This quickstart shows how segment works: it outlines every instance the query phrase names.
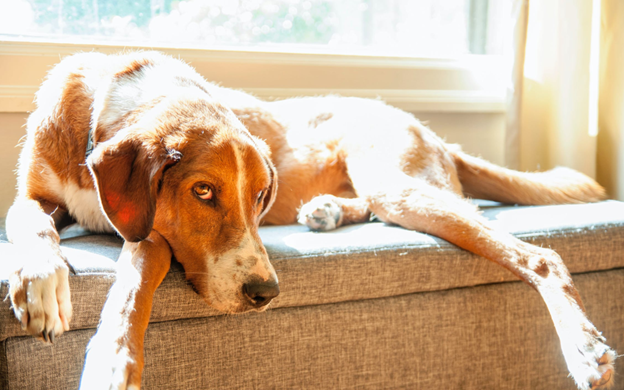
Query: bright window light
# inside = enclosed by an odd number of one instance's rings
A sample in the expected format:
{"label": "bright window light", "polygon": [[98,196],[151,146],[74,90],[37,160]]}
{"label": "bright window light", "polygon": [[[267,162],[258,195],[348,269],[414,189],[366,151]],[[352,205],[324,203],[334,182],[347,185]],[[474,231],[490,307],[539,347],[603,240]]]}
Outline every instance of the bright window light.
{"label": "bright window light", "polygon": [[453,57],[469,54],[502,54],[507,34],[510,0],[223,0],[133,0],[123,1],[101,0],[0,0],[0,40],[19,41],[42,41],[80,43],[103,43],[160,47],[217,49],[230,48],[279,51],[297,51],[351,54],[393,55],[427,57]]}

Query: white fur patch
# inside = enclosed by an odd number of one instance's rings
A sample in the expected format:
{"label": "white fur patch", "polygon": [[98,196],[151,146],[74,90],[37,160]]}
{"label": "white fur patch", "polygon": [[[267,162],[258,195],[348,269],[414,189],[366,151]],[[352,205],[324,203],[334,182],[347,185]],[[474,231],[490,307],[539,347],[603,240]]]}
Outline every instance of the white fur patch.
{"label": "white fur patch", "polygon": [[148,90],[160,87],[160,83],[151,84],[146,76],[146,72],[141,68],[130,77],[123,78],[115,83],[111,83],[108,91],[102,88],[102,92],[107,93],[107,99],[105,109],[102,109],[96,121],[101,125],[107,127],[112,125],[120,118],[144,104],[148,102],[147,97],[154,97],[154,92]]}
{"label": "white fur patch", "polygon": [[237,168],[236,171],[238,176],[237,179],[237,192],[239,196],[240,213],[241,217],[245,215],[244,204],[244,191],[246,184],[246,176],[244,170],[245,164],[242,157],[241,152],[234,144],[233,149],[236,159]]}
{"label": "white fur patch", "polygon": [[298,217],[298,221],[300,224],[307,225],[311,230],[318,231],[326,231],[333,230],[342,225],[342,208],[333,200],[333,196],[329,195],[322,195],[314,198],[309,202],[301,207]]}
{"label": "white fur patch", "polygon": [[64,201],[72,217],[83,227],[91,231],[112,233],[114,230],[101,210],[99,200],[95,189],[83,189],[74,183],[70,182],[63,183],[56,174],[49,172],[47,178],[51,191]]}
{"label": "white fur patch", "polygon": [[[245,259],[255,257],[259,259],[255,266],[249,269],[249,273],[260,276],[264,280],[268,280],[274,272],[272,267],[268,260],[260,260],[265,257],[250,232],[248,227],[246,233],[241,242],[238,249],[228,252],[228,255]],[[247,179],[245,171],[245,163],[240,149],[235,146],[233,148],[236,159],[237,169],[237,191],[239,198],[239,204],[241,216],[245,216],[245,190],[247,186]]]}
{"label": "white fur patch", "polygon": [[260,243],[256,240],[248,230],[241,240],[239,245],[223,254],[215,261],[215,257],[209,254],[206,258],[212,277],[205,280],[207,293],[206,297],[215,309],[226,312],[238,311],[246,305],[245,300],[241,293],[243,284],[258,278],[265,281],[272,279],[278,281],[275,271]]}
{"label": "white fur patch", "polygon": [[[206,82],[187,65],[169,58],[157,56],[153,58],[154,64],[145,66],[132,73],[130,77],[124,77],[109,81],[109,86],[101,85],[95,94],[92,126],[98,124],[106,127],[111,125],[130,112],[160,97],[179,95],[180,97],[188,96],[189,90],[188,86],[182,80],[191,80],[198,85],[206,86]],[[184,75],[183,79],[172,77],[172,75]]]}
{"label": "white fur patch", "polygon": [[277,282],[277,276],[276,276],[272,266],[268,260],[259,249],[257,244],[249,232],[248,232],[242,241],[240,246],[237,250],[233,251],[231,255],[237,257],[245,259],[253,257],[257,258],[259,260],[247,271],[251,275],[257,275],[263,280],[268,280],[272,275]]}

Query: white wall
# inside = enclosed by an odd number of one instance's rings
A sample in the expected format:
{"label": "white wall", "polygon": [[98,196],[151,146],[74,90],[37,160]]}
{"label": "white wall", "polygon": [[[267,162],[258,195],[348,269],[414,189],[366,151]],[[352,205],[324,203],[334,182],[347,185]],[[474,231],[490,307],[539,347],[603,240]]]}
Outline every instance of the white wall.
{"label": "white wall", "polygon": [[17,147],[19,140],[25,133],[24,125],[27,117],[27,113],[0,113],[0,217],[4,217],[15,196],[15,191],[16,183],[14,170],[16,165],[20,148]]}

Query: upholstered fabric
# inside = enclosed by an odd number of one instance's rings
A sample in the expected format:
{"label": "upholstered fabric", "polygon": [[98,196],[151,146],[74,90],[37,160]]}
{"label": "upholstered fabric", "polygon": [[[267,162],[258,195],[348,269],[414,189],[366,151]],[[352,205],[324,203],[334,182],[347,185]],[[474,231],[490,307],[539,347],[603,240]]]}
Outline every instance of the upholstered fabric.
{"label": "upholstered fabric", "polygon": [[[143,379],[143,389],[361,389],[491,389],[574,390],[573,380],[569,378],[552,322],[537,293],[521,282],[514,282],[331,304],[274,309],[265,313],[240,316],[215,316],[149,324],[145,342],[146,363]],[[9,360],[7,381],[11,383],[11,389],[77,389],[85,347],[94,330],[70,331],[49,347],[27,337],[13,337],[2,342]],[[624,296],[624,269],[576,275],[575,280],[582,293],[589,315],[615,348],[624,351],[623,302],[615,297]],[[624,382],[618,375],[617,389],[622,389]]]}
{"label": "upholstered fabric", "polygon": [[[281,295],[272,303],[272,308],[311,305],[375,298],[516,280],[515,276],[502,268],[436,237],[377,222],[343,227],[331,233],[315,233],[302,226],[262,227],[260,233],[280,280]],[[534,207],[484,207],[484,215],[496,225],[532,243],[553,248],[560,254],[573,273],[624,267],[624,257],[619,249],[624,247],[624,203],[610,201],[596,204]],[[70,277],[74,314],[71,327],[78,329],[96,328],[107,292],[114,279],[114,266],[123,242],[112,235],[90,235],[76,227],[63,233],[62,249],[78,274]],[[185,281],[183,268],[176,261],[156,294],[152,314],[152,321],[162,321],[209,316],[219,314],[207,306]],[[7,274],[20,256],[9,243],[0,243],[0,257],[6,259],[0,267],[0,297],[8,293]],[[23,334],[10,309],[10,300],[0,301],[0,339]]]}
{"label": "upholstered fabric", "polygon": [[[499,266],[459,249],[441,239],[376,222],[341,228],[331,233],[312,233],[302,226],[262,227],[260,232],[279,277],[282,291],[267,313],[223,317],[209,308],[185,281],[182,267],[176,262],[157,291],[146,339],[146,368],[144,374],[144,389],[268,388],[429,388],[572,389],[550,317],[538,294]],[[621,354],[624,347],[624,275],[624,203],[610,201],[590,205],[526,207],[483,205],[484,215],[495,224],[525,240],[557,250],[568,264],[591,319]],[[21,389],[77,388],[86,345],[95,330],[108,289],[114,280],[114,265],[123,242],[113,235],[91,235],[75,227],[63,232],[62,249],[78,273],[70,277],[74,314],[71,331],[58,338],[52,348],[24,335],[11,312],[9,299],[0,302],[0,388]],[[24,254],[7,243],[0,243],[0,297],[8,295],[8,274]],[[7,240],[0,222],[0,241]],[[619,380],[618,388],[624,388],[624,380]]]}

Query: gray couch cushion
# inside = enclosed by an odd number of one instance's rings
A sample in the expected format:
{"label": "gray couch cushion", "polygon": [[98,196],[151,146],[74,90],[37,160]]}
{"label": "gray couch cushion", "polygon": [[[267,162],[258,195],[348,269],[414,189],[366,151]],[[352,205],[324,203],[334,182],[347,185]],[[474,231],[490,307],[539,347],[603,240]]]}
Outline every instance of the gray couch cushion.
{"label": "gray couch cushion", "polygon": [[[512,274],[498,266],[460,249],[438,238],[380,223],[346,226],[330,233],[315,233],[302,226],[262,227],[260,233],[280,279],[281,293],[271,307],[303,306],[392,296],[418,292],[435,291],[515,280]],[[572,273],[578,273],[624,267],[624,203],[608,201],[596,204],[530,207],[500,206],[484,206],[484,215],[496,225],[532,243],[553,248],[563,257]],[[74,314],[72,329],[93,328],[97,326],[101,309],[114,276],[115,261],[121,249],[122,241],[111,235],[91,235],[76,227],[63,232],[62,249],[78,273],[70,277]],[[183,268],[176,261],[155,296],[151,321],[156,322],[179,319],[204,317],[219,314],[204,303],[185,281]],[[4,297],[8,292],[7,276],[13,260],[20,256],[9,243],[0,243],[0,295]],[[10,309],[9,299],[0,302],[0,339],[23,334]],[[6,240],[2,228],[0,240]]]}

